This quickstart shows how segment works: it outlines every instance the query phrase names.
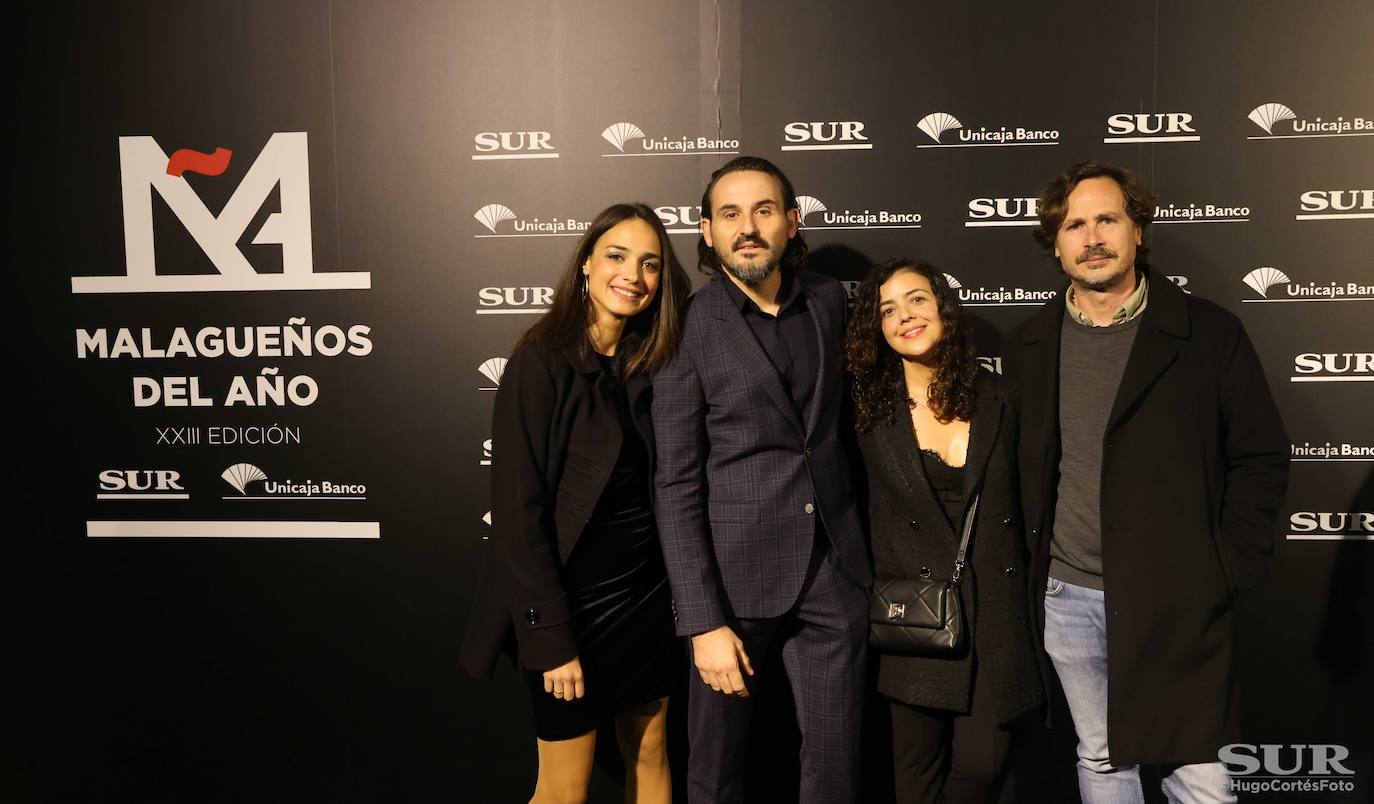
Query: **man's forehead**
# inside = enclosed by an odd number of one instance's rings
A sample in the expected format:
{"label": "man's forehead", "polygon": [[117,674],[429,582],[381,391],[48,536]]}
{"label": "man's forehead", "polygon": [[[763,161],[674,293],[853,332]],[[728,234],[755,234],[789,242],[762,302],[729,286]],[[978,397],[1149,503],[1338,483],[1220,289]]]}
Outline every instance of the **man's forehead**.
{"label": "man's forehead", "polygon": [[1109,177],[1096,177],[1084,180],[1074,187],[1067,197],[1067,210],[1071,216],[1077,211],[1088,211],[1101,208],[1125,209],[1125,193],[1117,182]]}
{"label": "man's forehead", "polygon": [[743,170],[732,172],[721,177],[712,189],[712,205],[751,205],[766,201],[782,204],[782,191],[781,182],[773,176],[761,171]]}

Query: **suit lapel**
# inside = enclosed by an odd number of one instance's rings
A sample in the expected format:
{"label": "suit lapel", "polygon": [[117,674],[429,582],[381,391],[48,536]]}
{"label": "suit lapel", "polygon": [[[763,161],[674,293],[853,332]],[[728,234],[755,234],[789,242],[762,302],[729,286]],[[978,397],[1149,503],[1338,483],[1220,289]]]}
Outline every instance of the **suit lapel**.
{"label": "suit lapel", "polygon": [[1181,339],[1187,339],[1189,330],[1185,297],[1167,278],[1151,277],[1148,302],[1128,358],[1105,432],[1110,433],[1115,429],[1159,376],[1178,357]]}
{"label": "suit lapel", "polygon": [[733,355],[741,361],[751,377],[778,407],[787,419],[804,436],[805,430],[791,398],[784,386],[776,369],[770,361],[737,308],[733,306],[729,294],[721,283],[731,281],[720,274],[706,288],[711,291],[712,316],[722,323],[719,329],[726,355]]}
{"label": "suit lapel", "polygon": [[830,312],[817,294],[811,293],[801,274],[796,281],[803,282],[802,289],[806,296],[806,304],[816,329],[818,352],[817,374],[815,387],[812,396],[811,410],[806,425],[805,435],[809,439],[817,424],[822,407],[827,403],[825,392],[828,387],[827,381],[832,372],[838,371],[838,349],[830,348],[826,333],[832,331]]}

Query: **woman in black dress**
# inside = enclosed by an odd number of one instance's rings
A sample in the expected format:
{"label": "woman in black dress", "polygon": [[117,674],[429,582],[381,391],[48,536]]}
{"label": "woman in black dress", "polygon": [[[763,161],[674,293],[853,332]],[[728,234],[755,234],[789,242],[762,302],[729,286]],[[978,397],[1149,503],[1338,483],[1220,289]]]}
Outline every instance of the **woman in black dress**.
{"label": "woman in black dress", "polygon": [[669,801],[671,792],[665,741],[667,696],[677,663],[670,597],[651,505],[653,458],[649,373],[668,361],[678,337],[678,312],[690,288],[657,215],[643,204],[618,204],[602,212],[590,225],[556,290],[549,312],[521,338],[501,377],[493,414],[491,543],[496,551],[477,597],[462,651],[463,665],[476,675],[489,675],[503,646],[516,648],[532,702],[539,757],[539,772],[533,802],[584,799],[592,768],[597,725],[613,719],[627,769],[627,788],[638,801]]}
{"label": "woman in black dress", "polygon": [[1032,642],[1025,583],[1027,558],[1019,512],[1015,455],[1016,423],[994,373],[979,368],[968,322],[942,273],[917,260],[892,260],[876,267],[858,288],[846,339],[846,355],[853,384],[856,429],[868,477],[871,540],[876,578],[951,578],[965,515],[976,493],[979,499],[960,587],[970,639],[965,654],[941,659],[880,654],[877,691],[889,700],[896,798],[903,802],[995,802],[1009,743],[1008,723],[1043,703],[1043,692]]}

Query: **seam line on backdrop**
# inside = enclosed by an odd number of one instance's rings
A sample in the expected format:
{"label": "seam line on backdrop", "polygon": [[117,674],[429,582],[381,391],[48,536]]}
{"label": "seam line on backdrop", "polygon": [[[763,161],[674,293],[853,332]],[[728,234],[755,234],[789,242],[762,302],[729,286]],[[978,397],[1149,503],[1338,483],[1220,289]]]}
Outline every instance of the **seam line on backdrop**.
{"label": "seam line on backdrop", "polygon": [[[343,260],[341,241],[342,237],[342,208],[340,202],[339,140],[337,119],[336,64],[333,24],[333,14],[334,0],[330,0],[327,6],[327,15],[330,71],[330,102],[332,146],[334,210],[335,216],[334,226],[336,243],[335,260],[336,264],[342,264]],[[336,312],[341,318],[344,314],[344,305],[345,293],[334,293]]]}

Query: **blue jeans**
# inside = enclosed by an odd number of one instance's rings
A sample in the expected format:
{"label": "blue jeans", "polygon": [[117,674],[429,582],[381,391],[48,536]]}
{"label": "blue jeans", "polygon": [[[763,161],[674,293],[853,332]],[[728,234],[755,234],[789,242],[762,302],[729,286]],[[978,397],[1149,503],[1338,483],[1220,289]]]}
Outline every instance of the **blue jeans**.
{"label": "blue jeans", "polygon": [[[1104,592],[1063,582],[1051,576],[1048,581],[1045,596],[1045,624],[1044,643],[1065,694],[1077,735],[1077,772],[1082,804],[1143,804],[1144,798],[1137,766],[1114,766],[1108,760],[1107,697],[1107,652]],[[1172,804],[1233,804],[1238,800],[1228,787],[1229,779],[1221,762],[1176,766],[1164,776],[1160,787]]]}

